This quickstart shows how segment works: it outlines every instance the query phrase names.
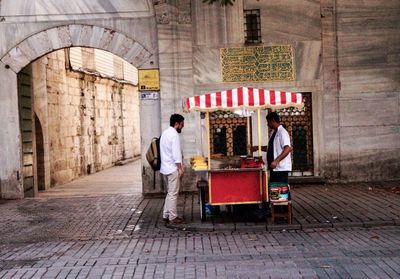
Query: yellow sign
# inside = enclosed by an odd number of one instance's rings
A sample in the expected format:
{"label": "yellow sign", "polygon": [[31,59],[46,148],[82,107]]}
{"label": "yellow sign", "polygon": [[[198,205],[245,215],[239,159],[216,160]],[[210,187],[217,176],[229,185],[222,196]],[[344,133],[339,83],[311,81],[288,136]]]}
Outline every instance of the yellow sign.
{"label": "yellow sign", "polygon": [[274,81],[290,81],[294,80],[295,73],[294,66],[292,45],[282,45],[280,46],[265,46],[249,47],[227,48],[222,48],[220,51],[221,62],[222,80],[224,82],[251,82]]}
{"label": "yellow sign", "polygon": [[160,89],[160,82],[159,69],[139,69],[138,72],[139,80],[138,78],[139,86],[139,91],[159,91]]}

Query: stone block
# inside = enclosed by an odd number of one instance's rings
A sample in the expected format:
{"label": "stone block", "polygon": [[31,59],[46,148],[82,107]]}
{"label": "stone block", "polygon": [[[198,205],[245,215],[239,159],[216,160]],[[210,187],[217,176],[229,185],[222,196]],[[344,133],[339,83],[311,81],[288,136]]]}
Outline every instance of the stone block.
{"label": "stone block", "polygon": [[89,25],[83,25],[81,30],[79,39],[78,40],[79,45],[82,46],[92,47],[91,43],[93,34],[93,26]]}
{"label": "stone block", "polygon": [[363,223],[364,227],[374,227],[387,226],[391,226],[395,225],[395,221],[393,220],[374,220],[370,221],[364,221]]}
{"label": "stone block", "polygon": [[369,130],[371,126],[395,125],[399,125],[399,119],[392,116],[395,114],[399,114],[398,97],[398,93],[383,93],[362,93],[343,96],[340,100],[340,108],[341,118],[340,116],[341,124],[340,122],[341,127],[347,127],[362,126]]}
{"label": "stone block", "polygon": [[380,125],[382,126],[376,126],[342,127],[341,130],[341,149],[344,154],[348,154],[353,152],[361,155],[363,151],[374,150],[382,150],[382,146],[388,146],[384,149],[393,151],[400,148],[400,144],[399,137],[400,131],[398,125],[390,125],[386,126]]}
{"label": "stone block", "polygon": [[81,46],[80,41],[81,34],[83,27],[83,25],[71,24],[73,25],[69,25],[68,28],[69,33],[72,45],[73,46]]}
{"label": "stone block", "polygon": [[40,57],[48,53],[53,51],[55,49],[53,49],[51,41],[49,40],[47,32],[44,31],[36,34],[33,36],[29,37],[26,41],[36,53],[36,58]]}
{"label": "stone block", "polygon": [[136,42],[134,42],[130,49],[124,54],[121,57],[128,62],[133,64],[133,62],[140,54],[144,49],[143,46]]}
{"label": "stone block", "polygon": [[16,47],[12,49],[2,58],[2,62],[6,65],[9,65],[12,70],[17,73],[30,62],[29,58],[27,58],[20,48]]}
{"label": "stone block", "polygon": [[[260,3],[262,15],[261,27],[263,40],[278,42],[299,41],[316,40],[320,40],[321,28],[321,8],[319,3],[313,2],[286,2],[279,6],[273,5],[271,1],[265,1]],[[289,16],[286,20],[285,16]]]}
{"label": "stone block", "polygon": [[104,31],[101,38],[100,43],[97,47],[103,50],[108,50],[109,47],[113,38],[114,34],[115,33],[108,29],[104,29]]}
{"label": "stone block", "polygon": [[400,68],[396,67],[388,67],[385,65],[379,68],[372,68],[368,67],[355,69],[341,70],[340,77],[341,75],[341,92],[344,94],[352,94],[360,92],[366,93],[385,92],[396,92],[400,89],[398,87],[398,83],[392,81],[399,81],[400,72]]}

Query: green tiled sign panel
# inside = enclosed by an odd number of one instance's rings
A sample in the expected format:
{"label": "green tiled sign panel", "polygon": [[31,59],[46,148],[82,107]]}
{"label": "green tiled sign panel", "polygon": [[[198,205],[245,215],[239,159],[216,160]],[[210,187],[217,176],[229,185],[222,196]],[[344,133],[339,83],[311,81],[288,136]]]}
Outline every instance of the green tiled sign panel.
{"label": "green tiled sign panel", "polygon": [[284,45],[280,46],[268,46],[250,47],[228,48],[222,48],[220,51],[221,62],[222,80],[224,82],[249,82],[272,81],[292,81],[295,77],[294,73],[293,50],[291,45]]}

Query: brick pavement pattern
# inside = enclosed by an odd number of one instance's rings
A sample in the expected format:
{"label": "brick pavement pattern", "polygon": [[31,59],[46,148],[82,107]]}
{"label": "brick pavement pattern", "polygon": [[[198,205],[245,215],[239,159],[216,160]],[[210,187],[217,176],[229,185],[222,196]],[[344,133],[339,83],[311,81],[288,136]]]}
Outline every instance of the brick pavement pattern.
{"label": "brick pavement pattern", "polygon": [[[384,184],[361,184],[299,187],[293,189],[295,225],[290,226],[283,224],[271,226],[267,221],[256,222],[226,214],[211,218],[205,223],[200,222],[198,213],[197,194],[182,194],[179,203],[179,209],[189,223],[184,226],[166,227],[161,218],[163,199],[149,199],[135,193],[97,193],[93,196],[57,195],[47,195],[41,198],[10,201],[0,201],[0,278],[247,278],[400,278],[400,256],[399,195],[395,193],[398,181]],[[110,179],[110,187],[115,189],[118,185],[114,185]],[[85,178],[89,188],[91,179]]]}
{"label": "brick pavement pattern", "polygon": [[293,187],[291,191],[293,210],[293,223],[290,225],[284,223],[280,223],[273,224],[270,219],[257,218],[256,216],[230,214],[225,211],[215,216],[210,216],[205,224],[200,221],[200,212],[197,195],[189,194],[182,195],[179,211],[184,215],[189,222],[188,229],[197,230],[219,230],[223,229],[234,230],[242,230],[248,228],[253,229],[257,227],[261,230],[304,229],[312,228],[331,227],[335,228],[348,227],[364,227],[394,225],[400,225],[400,189],[398,180],[393,182],[340,184],[332,185],[306,185]]}
{"label": "brick pavement pattern", "polygon": [[142,234],[130,238],[120,239],[54,241],[31,243],[10,243],[0,245],[0,278],[212,278],[400,278],[400,227],[381,227],[381,228],[333,229],[313,229],[309,231],[267,232],[214,232],[210,233],[200,232],[196,233],[179,231],[167,236],[158,236]]}

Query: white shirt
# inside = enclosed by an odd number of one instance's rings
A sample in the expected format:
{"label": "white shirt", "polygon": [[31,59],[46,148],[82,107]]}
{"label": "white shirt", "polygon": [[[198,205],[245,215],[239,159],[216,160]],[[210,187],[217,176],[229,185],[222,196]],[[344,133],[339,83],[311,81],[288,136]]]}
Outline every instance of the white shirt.
{"label": "white shirt", "polygon": [[[277,132],[274,139],[273,145],[274,159],[276,159],[282,152],[285,146],[291,146],[290,142],[290,138],[288,133],[285,128],[281,125],[279,125],[277,129]],[[279,162],[277,166],[273,171],[291,171],[292,169],[291,153],[289,153],[286,157]]]}
{"label": "white shirt", "polygon": [[177,170],[177,163],[182,163],[182,155],[180,141],[179,134],[176,129],[171,126],[165,130],[162,134],[160,140],[160,152],[161,162],[160,173],[165,175],[169,175]]}

